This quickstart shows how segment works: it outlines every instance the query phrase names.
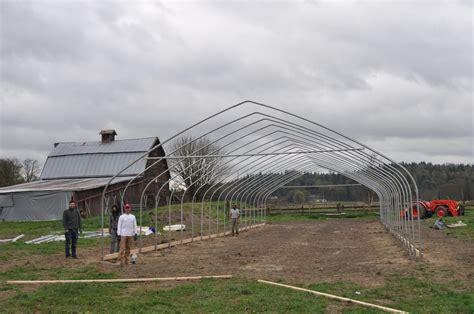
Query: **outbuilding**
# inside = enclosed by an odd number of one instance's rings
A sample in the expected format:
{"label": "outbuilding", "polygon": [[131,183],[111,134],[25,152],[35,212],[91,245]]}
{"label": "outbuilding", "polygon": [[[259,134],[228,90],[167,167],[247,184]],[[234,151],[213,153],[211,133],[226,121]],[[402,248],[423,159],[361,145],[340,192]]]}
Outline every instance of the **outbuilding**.
{"label": "outbuilding", "polygon": [[[0,220],[9,221],[56,220],[61,219],[62,213],[71,199],[75,200],[80,211],[88,215],[95,215],[100,213],[102,205],[102,194],[105,186],[111,178],[135,161],[139,160],[121,173],[107,189],[106,197],[108,205],[115,204],[119,205],[122,198],[127,202],[134,204],[139,204],[144,187],[151,181],[150,185],[145,194],[147,207],[151,209],[155,204],[154,200],[159,199],[161,204],[165,203],[169,195],[169,187],[167,183],[170,178],[168,167],[166,160],[149,159],[146,157],[162,157],[166,155],[157,137],[120,140],[114,140],[117,133],[113,130],[101,130],[101,141],[55,143],[53,148],[44,165],[39,181],[0,188]],[[164,185],[158,199],[157,192]],[[129,187],[125,190],[127,183]]]}

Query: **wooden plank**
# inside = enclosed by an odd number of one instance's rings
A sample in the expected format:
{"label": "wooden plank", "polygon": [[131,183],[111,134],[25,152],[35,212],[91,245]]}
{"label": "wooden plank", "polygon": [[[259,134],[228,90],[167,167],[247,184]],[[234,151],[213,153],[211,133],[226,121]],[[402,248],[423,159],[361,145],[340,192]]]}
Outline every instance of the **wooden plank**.
{"label": "wooden plank", "polygon": [[[163,249],[181,244],[184,244],[201,241],[201,238],[199,235],[198,237],[183,239],[181,243],[181,240],[175,240],[170,243],[166,243],[155,246],[155,245],[144,247],[142,248],[132,249],[130,254],[139,253],[144,253]],[[206,240],[214,238],[220,237],[231,234],[231,231],[227,231],[224,233],[222,233],[203,236],[202,240]],[[238,230],[245,231],[256,228],[261,227],[265,225],[265,223],[261,223],[253,226],[243,227]],[[118,258],[119,253],[112,253],[104,255],[104,260],[114,259]]]}
{"label": "wooden plank", "polygon": [[302,288],[283,284],[273,282],[264,280],[258,280],[258,282],[278,286],[288,288],[294,290],[308,292],[319,296],[323,296],[328,298],[345,302],[350,303],[356,304],[372,308],[391,313],[401,313],[406,314],[407,312],[395,309],[377,305],[361,301],[343,297],[338,296],[325,293],[307,289]]}
{"label": "wooden plank", "polygon": [[202,276],[180,277],[175,277],[153,278],[135,278],[113,279],[102,279],[80,280],[34,280],[30,281],[26,280],[22,281],[7,281],[7,284],[55,284],[80,283],[116,283],[131,282],[135,282],[172,281],[196,280],[213,278],[211,279],[227,279],[232,278],[232,275],[212,275],[210,276]]}

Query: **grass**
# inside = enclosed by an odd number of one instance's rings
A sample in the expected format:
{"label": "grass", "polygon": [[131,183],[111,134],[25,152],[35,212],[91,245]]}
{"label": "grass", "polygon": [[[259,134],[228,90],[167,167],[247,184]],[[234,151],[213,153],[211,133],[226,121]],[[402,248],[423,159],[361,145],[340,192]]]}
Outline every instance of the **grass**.
{"label": "grass", "polygon": [[[0,262],[5,262],[26,254],[33,255],[46,255],[55,254],[64,250],[64,242],[53,242],[38,244],[26,244],[23,242],[42,236],[52,234],[63,234],[63,230],[62,221],[34,221],[30,222],[0,222],[0,238],[11,238],[24,233],[26,236],[16,243],[10,243],[0,244]],[[102,224],[100,216],[86,218],[82,220],[83,231],[93,231],[100,230]],[[216,219],[217,215],[222,222],[224,216],[222,210],[224,202],[219,203],[221,210],[217,214],[217,202],[204,204],[204,217],[207,219],[210,208],[212,217]],[[168,224],[168,206],[158,208],[158,217],[163,218],[158,224],[159,231],[163,227]],[[98,247],[100,239],[88,239],[80,238],[78,244],[78,248],[93,247]],[[142,226],[151,226],[155,224],[151,220],[154,216],[154,210],[142,212]],[[175,218],[180,216],[181,204],[176,204],[171,206],[171,210]],[[190,202],[183,205],[185,212],[190,213],[191,207]],[[195,212],[200,216],[201,208],[201,204],[195,204]],[[105,216],[104,228],[108,226],[108,216]],[[196,220],[196,233],[200,227],[200,222]],[[138,221],[139,219],[139,212],[135,212]],[[204,226],[205,230],[208,227],[207,220]],[[166,241],[167,234],[163,233]],[[174,237],[180,238],[179,234]],[[177,221],[172,223],[179,223]]]}
{"label": "grass", "polygon": [[[25,238],[21,241],[37,238],[37,237],[52,234],[63,234],[64,231],[62,221],[36,221],[14,222],[0,222],[0,238],[8,238],[17,236],[21,234],[25,234]],[[83,231],[95,231],[100,229],[101,223],[100,217],[89,217],[91,218],[82,219],[82,227]]]}
{"label": "grass", "polygon": [[[0,222],[0,238],[10,238],[22,234],[26,236],[15,243],[8,243],[0,244],[0,262],[4,262],[24,256],[39,255],[49,255],[56,254],[64,250],[64,241],[36,244],[27,244],[24,242],[42,236],[52,234],[60,235],[64,233],[61,221],[34,221],[32,222]],[[100,217],[87,218],[83,220],[83,230],[98,230],[100,223]],[[96,247],[99,243],[100,239],[90,239],[80,238],[78,244],[80,248],[89,247]]]}
{"label": "grass", "polygon": [[40,266],[30,265],[28,266],[19,266],[7,269],[7,270],[0,272],[0,281],[13,280],[32,280],[53,279],[51,280],[60,279],[101,279],[116,278],[116,273],[103,273],[98,271],[95,267],[91,266],[72,268],[48,266]]}
{"label": "grass", "polygon": [[[62,221],[39,221],[17,222],[0,222],[0,238],[7,238],[14,237],[20,234],[26,234],[26,240],[44,235],[50,234],[56,232],[63,233]],[[223,208],[225,203],[222,201],[220,202],[205,202],[203,207],[204,215],[207,219],[210,210],[210,216],[215,219],[218,215],[221,221],[224,217]],[[99,216],[89,217],[82,220],[82,226],[84,231],[95,231],[102,227],[100,214]],[[153,221],[156,209],[152,209],[142,212],[142,225],[147,226],[154,225]],[[157,208],[158,217],[163,219],[159,222],[159,226],[168,225],[168,205]],[[172,215],[175,217],[179,216],[181,209],[181,204],[172,204],[171,209]],[[183,203],[183,210],[185,214],[190,214],[193,207],[191,203]],[[194,204],[194,212],[196,216],[201,216],[201,203]],[[109,216],[105,214],[104,221],[104,227],[108,227]],[[134,211],[138,223],[140,216],[140,211]],[[219,213],[217,210],[217,205],[219,205]],[[227,204],[226,210],[228,210]]]}
{"label": "grass", "polygon": [[119,312],[122,312],[116,304],[121,305],[126,302],[120,302],[119,298],[130,302],[129,298],[121,293],[126,286],[118,284],[111,285],[93,284],[73,284],[71,285],[54,285],[42,286],[32,292],[27,292],[19,291],[11,298],[4,301],[1,309],[6,312],[71,312],[75,313],[80,312],[111,312],[111,307]]}
{"label": "grass", "polygon": [[186,313],[205,312],[281,312],[320,313],[325,311],[329,301],[319,298],[315,298],[311,295],[268,286],[252,281],[247,281],[239,279],[223,280],[206,279],[195,283],[183,283],[173,288],[163,288],[158,284],[147,284],[145,289],[141,289],[142,284],[94,284],[54,285],[42,286],[34,291],[25,292],[18,290],[16,295],[3,302],[2,310],[17,312],[44,311],[73,312],[148,312],[173,313],[182,312]]}
{"label": "grass", "polygon": [[[76,279],[117,278],[118,273],[103,273],[93,266],[61,267],[53,265],[27,265],[9,267],[0,272],[0,294],[1,312],[156,312],[174,313],[179,312],[229,312],[322,313],[335,308],[346,313],[377,313],[377,311],[361,307],[347,305],[310,294],[262,284],[249,280],[238,278],[227,280],[206,280],[169,285],[156,283],[47,285],[27,288],[19,286],[5,285],[4,280]],[[358,285],[350,282],[322,282],[304,285],[302,287],[360,300],[416,313],[474,313],[474,282],[468,279],[461,281],[438,281],[429,266],[420,263],[427,271],[416,277],[410,274],[386,275],[384,285],[376,288]],[[55,242],[38,245],[27,245],[20,242],[0,245],[0,263],[16,258],[27,261],[26,256],[56,254],[63,251],[64,242]],[[62,230],[61,221],[44,222],[0,223],[0,238],[25,233],[29,239]],[[280,214],[267,216],[267,221],[305,221],[347,219],[377,219],[377,214],[372,211],[361,211],[349,212],[341,216],[328,216],[316,213],[306,214]],[[466,223],[467,227],[442,231],[450,236],[474,239],[474,208],[468,208],[464,217],[447,217],[447,224],[461,220]],[[100,225],[100,217],[84,219],[84,230],[97,230]],[[98,247],[99,239],[80,239],[79,247]],[[429,225],[435,222],[433,218],[424,222]],[[178,211],[181,206],[176,206],[172,211]],[[167,211],[167,207],[159,210]]]}
{"label": "grass", "polygon": [[[26,236],[16,243],[12,243],[0,244],[0,262],[5,262],[26,254],[33,255],[46,255],[55,254],[64,250],[64,242],[54,242],[38,244],[26,244],[23,242],[42,236],[52,234],[63,234],[63,230],[62,221],[34,221],[30,222],[0,222],[0,238],[11,238],[24,233]],[[221,222],[224,217],[222,209],[225,202],[219,202],[220,210],[218,214],[217,209],[218,202],[210,203],[204,203],[204,218],[208,219],[209,210],[211,210],[211,216],[214,220],[218,215]],[[86,218],[82,220],[83,231],[93,231],[100,230],[102,224],[100,216]],[[158,208],[158,215],[161,219],[158,224],[158,231],[168,224],[168,206]],[[78,244],[78,248],[99,247],[100,239],[88,239],[80,238]],[[154,217],[154,209],[142,212],[142,226],[151,226],[155,224],[150,220]],[[172,223],[179,223],[175,218],[180,216],[181,204],[173,204],[171,208],[174,219]],[[183,208],[186,213],[191,213],[191,203],[184,203]],[[196,214],[200,217],[201,207],[201,203],[194,206]],[[195,227],[196,232],[199,233],[200,227],[200,221],[198,220]],[[105,216],[104,228],[108,226],[108,216]],[[207,220],[204,224],[205,234],[207,234],[207,229],[208,225]],[[167,240],[167,234],[163,232],[163,240]],[[135,212],[138,221],[139,219],[139,212]],[[180,235],[176,234],[174,238],[180,238]],[[192,229],[188,226],[188,230]]]}
{"label": "grass", "polygon": [[[465,215],[457,217],[447,217],[443,219],[447,224],[451,224],[460,221],[464,222],[468,226],[462,227],[450,229],[446,229],[442,231],[447,235],[458,238],[465,239],[474,240],[474,206],[466,207]],[[425,224],[427,224],[432,227],[437,217],[432,217],[425,220]]]}
{"label": "grass", "polygon": [[[65,279],[104,279],[115,278],[117,277],[115,273],[109,273],[99,272],[95,267],[91,266],[80,267],[72,268],[48,266],[41,266],[30,265],[26,266],[20,266],[12,267],[0,272],[0,304],[2,301],[2,291],[14,291],[16,296],[22,295],[25,300],[35,298],[39,291],[24,292],[20,286],[9,285],[5,284],[7,280],[44,280],[48,279],[52,280]],[[56,294],[55,297],[60,297],[60,294]],[[3,307],[0,311],[5,311]]]}
{"label": "grass", "polygon": [[274,214],[268,214],[266,218],[268,222],[293,221],[301,221],[324,220],[349,219],[359,219],[363,220],[372,219],[378,219],[378,212],[367,210],[359,210],[358,212],[354,211],[348,212],[344,215],[336,216],[329,216],[323,213],[296,213]]}
{"label": "grass", "polygon": [[[7,238],[14,237],[20,234],[26,234],[24,240],[32,239],[37,237],[54,233],[63,233],[62,221],[34,221],[32,222],[0,222],[0,238]],[[205,219],[209,218],[209,211],[212,219],[218,218],[222,221],[224,217],[224,201],[218,202],[205,202],[203,208]],[[92,231],[99,230],[102,225],[100,216],[94,216],[82,220],[82,226],[84,231]],[[293,214],[281,214],[279,220],[293,220],[293,216],[300,216],[305,217],[310,220],[315,219],[324,219],[330,217],[315,213],[300,215],[298,212]],[[361,210],[357,211],[351,211],[339,218],[358,218],[373,215],[370,210]],[[142,225],[147,226],[154,225],[153,221],[155,209],[146,211],[142,211]],[[158,223],[161,227],[168,224],[168,206],[164,206],[157,209],[158,217],[162,219]],[[181,204],[172,204],[171,209],[173,217],[178,217],[181,209]],[[192,203],[183,203],[184,214],[191,214]],[[197,202],[194,206],[194,212],[196,216],[201,216],[201,204]],[[104,227],[108,226],[108,215],[105,215]],[[133,212],[139,221],[139,211]],[[216,210],[219,204],[219,212]],[[228,210],[228,204],[225,209]]]}
{"label": "grass", "polygon": [[[41,286],[33,291],[24,291],[20,288],[15,287],[15,295],[4,301],[2,310],[20,312],[40,311],[47,312],[52,310],[62,312],[158,312],[173,313],[182,312],[186,313],[197,312],[232,312],[319,313],[326,312],[330,304],[336,305],[346,313],[377,313],[377,311],[358,306],[349,305],[307,293],[295,291],[280,287],[276,287],[238,278],[227,280],[218,280],[208,279],[197,282],[180,283],[169,289],[157,283],[141,284],[91,284],[51,285]],[[402,275],[387,277],[383,287],[373,288],[361,286],[346,282],[329,283],[325,282],[306,285],[305,288],[337,295],[416,313],[472,313],[474,309],[474,289],[463,291],[456,290],[455,283],[441,284]],[[94,270],[84,269],[83,274],[94,275]],[[15,274],[24,271],[19,269]]]}
{"label": "grass", "polygon": [[[22,256],[43,255],[51,255],[65,252],[64,251],[64,241],[56,241],[58,242],[53,242],[38,244],[27,244],[20,242],[14,243],[0,244],[0,262],[12,260]],[[100,241],[98,238],[94,239],[85,239],[81,238],[78,242],[78,250],[88,247],[98,247]]]}
{"label": "grass", "polygon": [[49,234],[53,232],[63,230],[62,221],[34,221],[32,222],[0,222],[0,238],[11,238],[23,234],[29,238],[33,238]]}
{"label": "grass", "polygon": [[[15,236],[19,234],[24,233],[26,237],[17,243],[0,244],[0,261],[7,261],[17,257],[21,254],[44,255],[54,254],[63,250],[64,243],[60,242],[45,243],[38,245],[26,245],[22,241],[53,233],[62,234],[62,223],[59,221],[48,221],[44,222],[0,222],[0,238],[6,238]],[[337,216],[328,216],[323,213],[312,212],[303,214],[299,213],[271,214],[267,215],[267,222],[298,221],[331,220],[340,219],[358,219],[363,220],[374,219],[378,219],[378,213],[370,210],[358,210],[356,211],[347,211],[345,215]],[[461,220],[467,224],[467,227],[453,229],[449,229],[444,231],[447,235],[461,238],[474,240],[474,207],[468,207],[465,216],[459,217],[450,217],[446,218],[446,223],[453,223]],[[99,229],[101,225],[101,217],[91,217],[83,220],[83,229],[90,231]],[[100,240],[96,239],[79,239],[79,247],[91,247],[98,246]],[[150,220],[149,212],[143,212],[143,225],[154,225]],[[181,204],[172,205],[172,212],[176,214],[180,212]],[[160,215],[167,216],[168,208],[164,207],[158,209]],[[435,218],[425,219],[425,224],[432,226],[434,222]],[[211,216],[216,213],[217,203],[212,203]],[[205,214],[209,209],[209,203],[205,203]],[[162,228],[167,222],[160,221],[159,228]],[[185,204],[184,207],[189,212],[190,204]],[[196,222],[197,226],[197,231],[199,228],[199,222]],[[223,219],[222,212],[219,219]],[[219,206],[223,206],[222,202]]]}
{"label": "grass", "polygon": [[[385,283],[384,287],[370,288],[349,283],[337,283],[333,284],[323,283],[309,285],[309,289],[320,291],[385,306],[401,310],[417,313],[472,313],[474,310],[474,287],[472,284],[465,290],[460,290],[456,282],[447,282],[441,283],[432,281],[428,279],[420,280],[411,276],[391,275],[385,279]],[[366,309],[363,313],[377,313],[377,311]],[[348,310],[347,313],[358,312],[353,310]]]}
{"label": "grass", "polygon": [[302,295],[296,292],[283,291],[279,289],[270,288],[252,281],[246,281],[236,279],[223,281],[209,280],[204,280],[198,283],[193,283],[182,285],[166,291],[150,289],[146,293],[140,294],[140,299],[127,309],[133,312],[146,310],[152,312],[244,312],[291,312],[321,312],[325,310],[327,305],[327,300],[317,300],[307,295]]}

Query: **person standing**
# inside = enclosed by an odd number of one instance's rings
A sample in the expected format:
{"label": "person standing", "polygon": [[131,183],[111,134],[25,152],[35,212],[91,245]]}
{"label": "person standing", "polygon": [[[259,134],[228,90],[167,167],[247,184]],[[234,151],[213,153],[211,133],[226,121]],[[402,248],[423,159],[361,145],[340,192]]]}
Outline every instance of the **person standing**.
{"label": "person standing", "polygon": [[234,204],[229,212],[229,217],[231,221],[232,235],[233,237],[235,233],[237,236],[239,233],[239,227],[240,211],[236,206],[235,204]]}
{"label": "person standing", "polygon": [[117,205],[114,204],[112,207],[109,222],[109,233],[111,236],[111,240],[110,253],[114,253],[119,251],[119,245],[120,241],[119,241],[117,232],[118,226],[118,222],[120,215],[119,209]]}
{"label": "person standing", "polygon": [[130,264],[129,263],[130,250],[132,238],[137,238],[137,224],[135,216],[131,212],[131,207],[128,203],[125,206],[125,213],[120,216],[118,222],[117,234],[120,238],[120,249],[119,258],[121,266]]}
{"label": "person standing", "polygon": [[76,250],[78,237],[78,231],[82,233],[81,218],[79,213],[76,207],[76,204],[74,200],[69,201],[69,208],[63,212],[63,224],[65,232],[65,257],[68,258],[72,256],[72,258],[77,258]]}

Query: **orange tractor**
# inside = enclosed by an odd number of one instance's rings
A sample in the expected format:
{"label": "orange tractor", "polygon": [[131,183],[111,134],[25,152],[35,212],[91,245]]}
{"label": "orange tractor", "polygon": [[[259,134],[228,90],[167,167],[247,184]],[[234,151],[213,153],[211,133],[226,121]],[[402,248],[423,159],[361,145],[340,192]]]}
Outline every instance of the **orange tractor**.
{"label": "orange tractor", "polygon": [[[422,219],[435,215],[440,218],[448,216],[459,216],[464,215],[464,207],[457,202],[453,200],[433,200],[431,201],[418,201],[418,208],[415,202],[412,206],[413,218],[418,218],[418,216]],[[400,217],[410,219],[412,215],[408,208],[406,208],[400,212]]]}

